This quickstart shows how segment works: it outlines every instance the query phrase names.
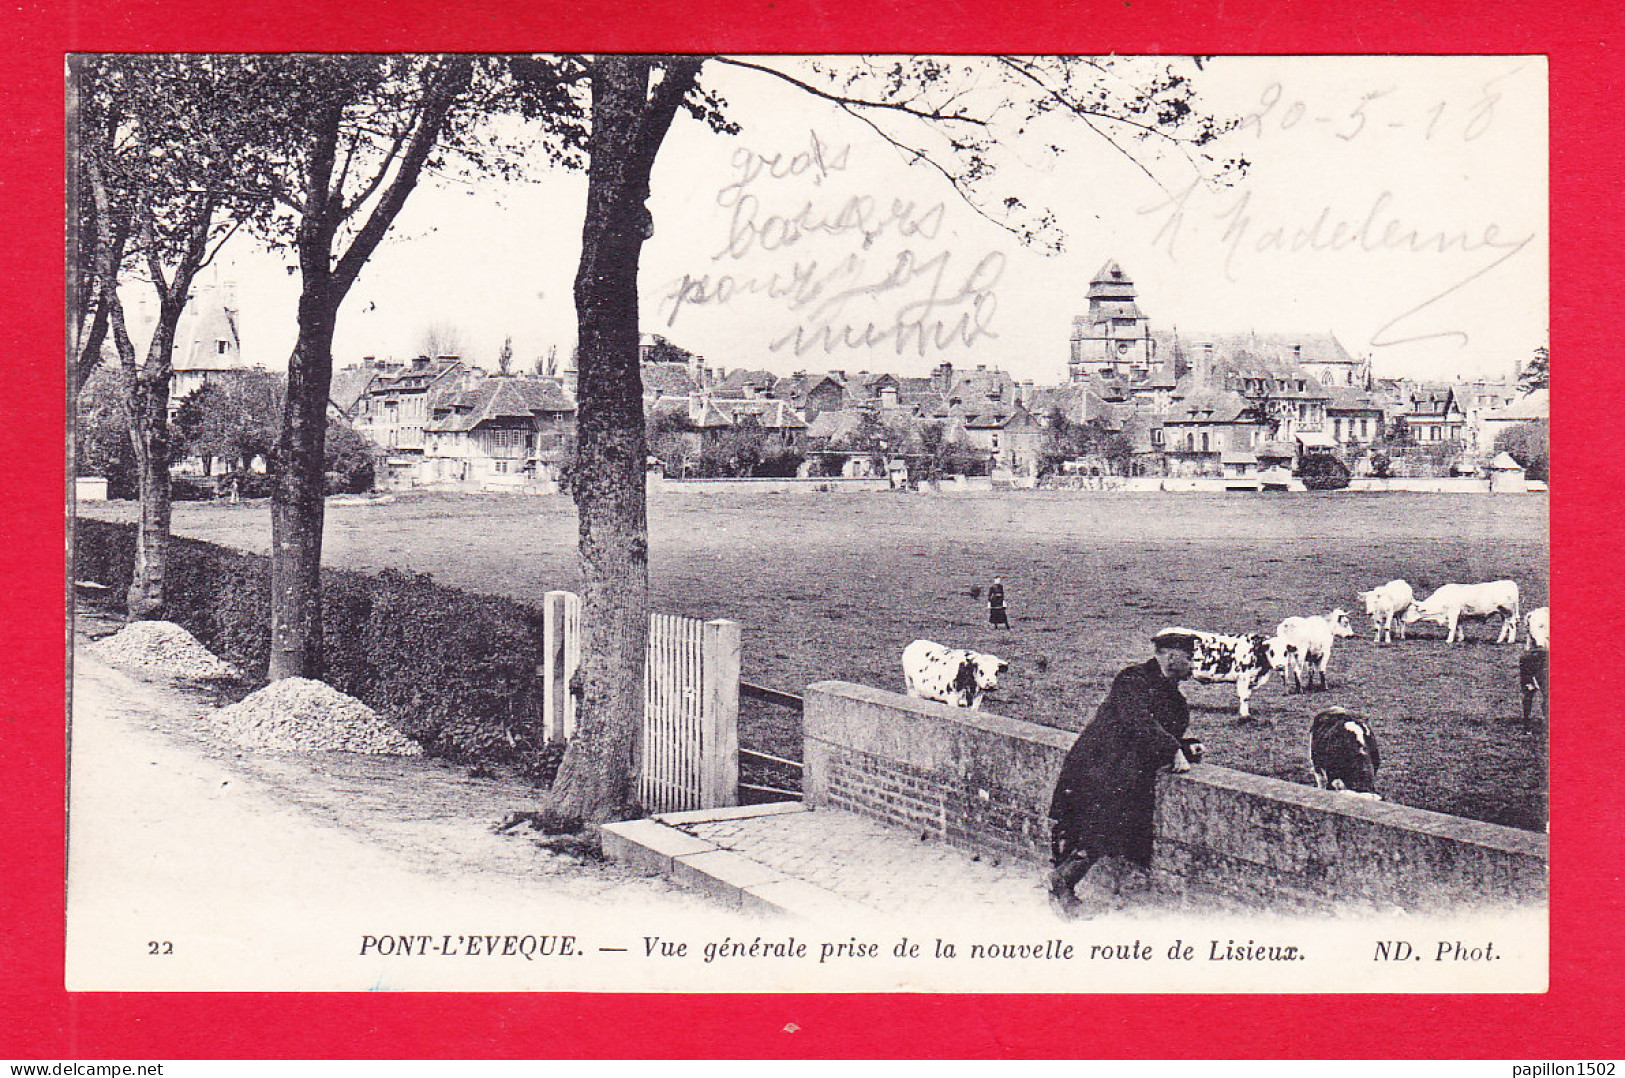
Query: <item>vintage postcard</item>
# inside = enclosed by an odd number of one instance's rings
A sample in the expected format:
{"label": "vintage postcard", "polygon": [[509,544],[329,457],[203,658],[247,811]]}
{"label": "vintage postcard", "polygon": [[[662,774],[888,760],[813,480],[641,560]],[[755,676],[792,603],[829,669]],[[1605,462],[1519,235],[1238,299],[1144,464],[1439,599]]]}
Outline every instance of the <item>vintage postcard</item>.
{"label": "vintage postcard", "polygon": [[1548,65],[1545,56],[83,55],[69,63],[72,632],[66,983],[70,991],[1541,993],[1548,989],[1549,322]]}

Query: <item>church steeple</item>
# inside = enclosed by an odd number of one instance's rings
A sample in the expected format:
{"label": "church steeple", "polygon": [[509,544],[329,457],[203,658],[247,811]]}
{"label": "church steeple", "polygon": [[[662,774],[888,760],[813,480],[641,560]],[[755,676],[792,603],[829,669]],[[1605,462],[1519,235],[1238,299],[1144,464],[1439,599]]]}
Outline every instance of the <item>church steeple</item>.
{"label": "church steeple", "polygon": [[1155,360],[1148,319],[1138,308],[1134,283],[1114,260],[1108,260],[1091,281],[1087,292],[1088,312],[1074,318],[1070,344],[1069,373],[1073,382],[1087,381],[1093,373],[1106,373],[1131,379],[1143,378],[1153,365]]}

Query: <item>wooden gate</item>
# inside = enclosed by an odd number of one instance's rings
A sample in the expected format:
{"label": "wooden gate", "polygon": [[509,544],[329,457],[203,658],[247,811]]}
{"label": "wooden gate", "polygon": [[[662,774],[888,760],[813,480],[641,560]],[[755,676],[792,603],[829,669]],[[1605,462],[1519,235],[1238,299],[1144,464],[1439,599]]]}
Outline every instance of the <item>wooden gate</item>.
{"label": "wooden gate", "polygon": [[[738,710],[740,658],[740,626],[726,619],[706,622],[667,614],[652,614],[646,659],[644,720],[635,742],[638,801],[651,813],[738,805]],[[549,741],[565,740],[574,733],[576,700],[568,689],[580,661],[580,599],[572,592],[548,591],[544,608],[544,653],[542,665],[545,733]]]}

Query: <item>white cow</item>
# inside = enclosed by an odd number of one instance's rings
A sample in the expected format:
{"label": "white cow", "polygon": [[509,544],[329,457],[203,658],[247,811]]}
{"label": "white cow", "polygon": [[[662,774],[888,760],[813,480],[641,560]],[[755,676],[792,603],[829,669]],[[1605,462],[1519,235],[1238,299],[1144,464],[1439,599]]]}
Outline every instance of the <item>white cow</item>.
{"label": "white cow", "polygon": [[961,707],[980,709],[984,693],[997,687],[997,676],[1008,668],[1008,663],[996,656],[963,649],[951,649],[927,640],[915,640],[903,650],[902,659],[907,694],[912,697],[938,701]]}
{"label": "white cow", "polygon": [[1510,579],[1476,584],[1447,584],[1438,588],[1426,599],[1411,606],[1402,619],[1407,625],[1424,620],[1447,626],[1447,642],[1456,642],[1459,637],[1458,623],[1461,618],[1488,618],[1498,613],[1504,618],[1495,643],[1515,643],[1519,619],[1519,594],[1517,584]]}
{"label": "white cow", "polygon": [[1529,646],[1536,649],[1549,650],[1550,627],[1549,622],[1549,608],[1543,606],[1529,611],[1526,618],[1527,633]]}
{"label": "white cow", "polygon": [[1177,633],[1191,636],[1195,642],[1192,658],[1192,678],[1199,683],[1232,682],[1236,687],[1240,717],[1249,717],[1249,699],[1253,690],[1265,683],[1274,670],[1285,670],[1295,654],[1295,649],[1280,639],[1267,637],[1260,633],[1232,636],[1179,628],[1164,628],[1156,636]]}
{"label": "white cow", "polygon": [[1285,676],[1289,681],[1289,691],[1314,690],[1314,675],[1318,672],[1322,690],[1327,687],[1326,674],[1335,637],[1352,637],[1353,630],[1347,613],[1338,607],[1325,615],[1286,618],[1277,626],[1276,637],[1296,650],[1288,664]]}
{"label": "white cow", "polygon": [[[1406,613],[1415,600],[1411,586],[1402,579],[1395,579],[1377,588],[1357,594],[1364,607],[1365,613],[1372,618],[1374,626],[1373,643],[1392,643],[1395,618]],[[1398,627],[1401,640],[1405,637],[1404,623],[1402,619]]]}

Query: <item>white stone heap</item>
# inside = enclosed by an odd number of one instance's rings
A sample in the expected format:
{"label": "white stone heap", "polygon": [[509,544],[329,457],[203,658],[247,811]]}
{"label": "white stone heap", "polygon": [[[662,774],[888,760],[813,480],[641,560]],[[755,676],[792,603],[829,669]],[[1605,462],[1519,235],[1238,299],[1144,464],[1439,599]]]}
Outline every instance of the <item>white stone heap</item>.
{"label": "white stone heap", "polygon": [[415,756],[423,754],[420,746],[390,726],[365,704],[318,681],[302,678],[286,678],[271,683],[236,704],[216,711],[212,718],[218,732],[240,747],[277,752],[348,752],[362,754]]}
{"label": "white stone heap", "polygon": [[93,645],[102,656],[115,664],[157,674],[201,680],[235,678],[240,676],[235,668],[212,654],[181,626],[165,621],[136,621]]}

